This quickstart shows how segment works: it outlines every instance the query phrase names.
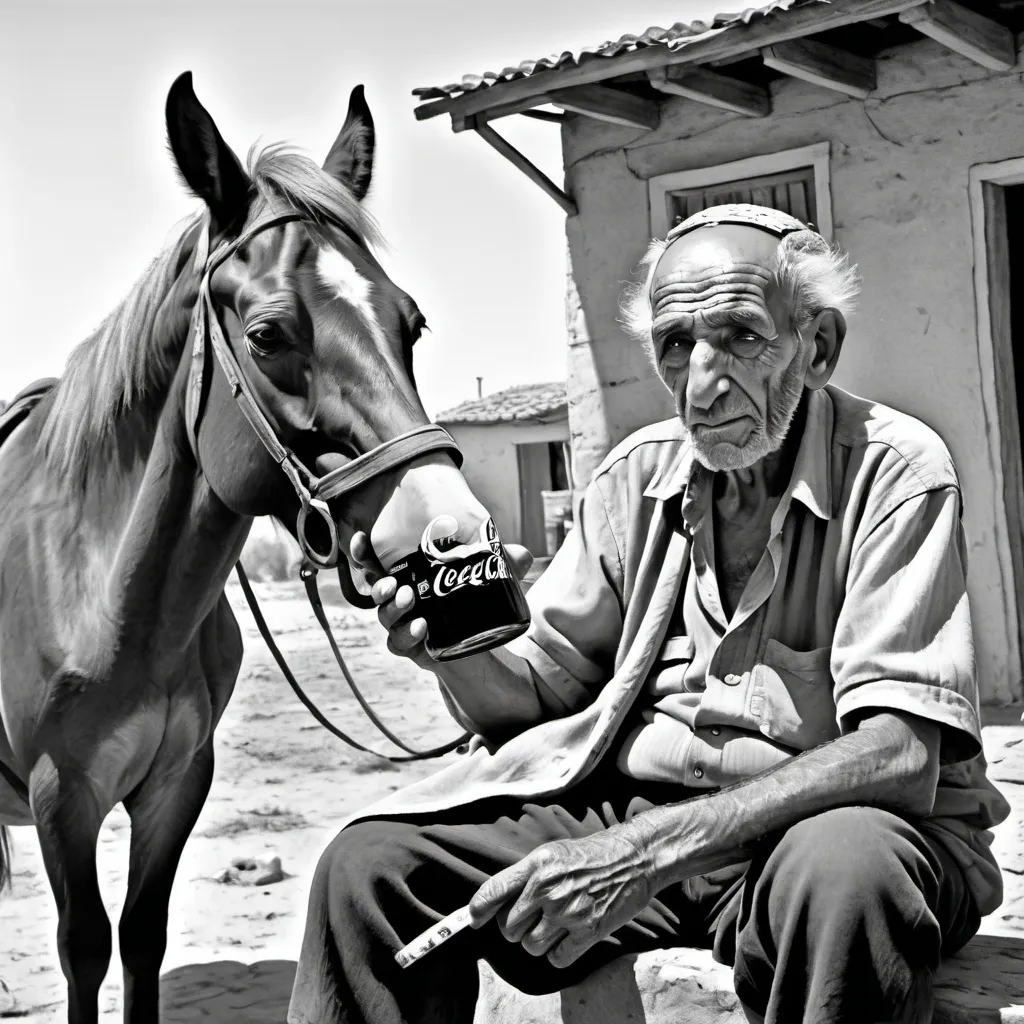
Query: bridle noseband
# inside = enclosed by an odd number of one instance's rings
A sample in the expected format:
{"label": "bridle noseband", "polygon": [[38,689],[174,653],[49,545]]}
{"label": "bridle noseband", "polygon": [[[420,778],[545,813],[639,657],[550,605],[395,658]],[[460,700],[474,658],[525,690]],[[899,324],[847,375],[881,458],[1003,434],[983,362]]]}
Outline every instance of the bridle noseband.
{"label": "bridle noseband", "polygon": [[[203,262],[202,277],[192,322],[193,344],[186,397],[186,428],[193,453],[199,465],[198,432],[208,390],[208,354],[211,347],[232,391],[233,398],[267,450],[285,474],[297,494],[300,505],[295,532],[304,556],[319,569],[337,567],[341,555],[336,525],[327,501],[351,493],[379,476],[431,452],[445,451],[459,468],[463,455],[451,435],[437,424],[425,424],[393,438],[321,477],[311,472],[280,439],[261,408],[253,390],[224,335],[211,292],[212,274],[239,249],[267,229],[291,222],[319,223],[301,213],[276,214],[258,222],[237,238],[208,255],[205,235],[196,257]],[[316,549],[306,535],[306,524],[311,513],[319,517],[328,531],[331,549],[325,554]]]}

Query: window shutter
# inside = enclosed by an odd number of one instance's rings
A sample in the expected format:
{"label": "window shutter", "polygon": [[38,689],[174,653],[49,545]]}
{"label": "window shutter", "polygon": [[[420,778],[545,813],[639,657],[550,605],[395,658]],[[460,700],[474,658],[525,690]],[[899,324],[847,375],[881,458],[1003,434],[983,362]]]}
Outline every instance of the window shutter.
{"label": "window shutter", "polygon": [[816,200],[814,182],[814,168],[809,166],[777,174],[718,184],[704,188],[675,191],[668,194],[669,222],[674,225],[703,210],[716,205],[742,203],[771,207],[789,214],[806,223],[813,223],[816,219]]}

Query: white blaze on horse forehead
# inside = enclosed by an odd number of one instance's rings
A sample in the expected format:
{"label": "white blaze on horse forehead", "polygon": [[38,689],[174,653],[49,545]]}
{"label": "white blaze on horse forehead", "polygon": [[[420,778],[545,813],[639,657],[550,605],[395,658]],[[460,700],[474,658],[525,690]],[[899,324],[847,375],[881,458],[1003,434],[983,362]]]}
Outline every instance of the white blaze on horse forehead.
{"label": "white blaze on horse forehead", "polygon": [[340,299],[353,308],[378,342],[383,342],[383,334],[372,301],[373,283],[357,269],[355,265],[338,250],[330,247],[320,247],[316,259],[317,273],[320,281]]}

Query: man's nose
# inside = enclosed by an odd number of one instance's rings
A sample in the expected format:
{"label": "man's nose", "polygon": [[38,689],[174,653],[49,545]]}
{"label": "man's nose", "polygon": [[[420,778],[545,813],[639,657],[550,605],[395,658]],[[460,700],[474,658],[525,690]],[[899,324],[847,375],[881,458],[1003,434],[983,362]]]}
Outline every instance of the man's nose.
{"label": "man's nose", "polygon": [[694,345],[690,354],[686,394],[687,404],[692,408],[709,410],[721,393],[720,384],[722,376],[718,363],[718,358],[714,347],[707,342],[698,340]]}

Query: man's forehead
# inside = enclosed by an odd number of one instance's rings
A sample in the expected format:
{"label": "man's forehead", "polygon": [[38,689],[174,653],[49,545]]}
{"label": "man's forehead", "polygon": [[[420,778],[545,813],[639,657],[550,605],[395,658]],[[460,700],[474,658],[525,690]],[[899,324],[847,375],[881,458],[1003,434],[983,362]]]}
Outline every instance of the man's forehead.
{"label": "man's forehead", "polygon": [[652,292],[660,281],[669,278],[700,278],[715,273],[731,273],[742,267],[762,271],[757,276],[767,276],[770,272],[779,243],[779,239],[755,228],[738,225],[715,225],[683,236],[670,243],[658,261],[652,279]]}

